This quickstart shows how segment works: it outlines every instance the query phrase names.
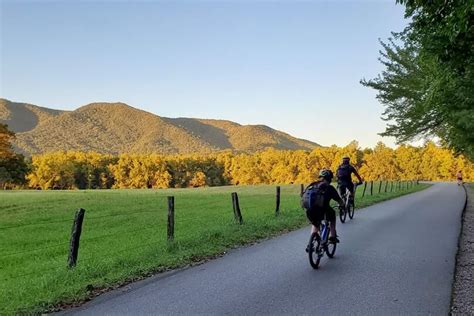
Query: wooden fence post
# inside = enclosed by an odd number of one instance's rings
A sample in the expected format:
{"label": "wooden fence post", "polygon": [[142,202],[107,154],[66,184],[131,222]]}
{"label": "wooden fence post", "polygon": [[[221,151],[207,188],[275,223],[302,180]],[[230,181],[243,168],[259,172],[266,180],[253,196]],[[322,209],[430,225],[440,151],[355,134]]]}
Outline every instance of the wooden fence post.
{"label": "wooden fence post", "polygon": [[276,205],[275,214],[278,215],[279,215],[280,207],[280,186],[277,186],[276,189]]}
{"label": "wooden fence post", "polygon": [[167,233],[167,237],[168,241],[173,241],[174,239],[174,219],[175,207],[174,196],[169,196],[167,197],[168,201],[168,216]]}
{"label": "wooden fence post", "polygon": [[70,244],[68,259],[68,267],[71,268],[75,267],[77,263],[80,239],[85,210],[81,208],[76,211],[71,233]]}
{"label": "wooden fence post", "polygon": [[382,184],[383,181],[380,181],[379,184],[378,194],[380,194],[381,190]]}
{"label": "wooden fence post", "polygon": [[365,195],[365,194],[367,186],[367,182],[364,182],[364,187],[362,195],[362,199]]}
{"label": "wooden fence post", "polygon": [[370,191],[371,197],[373,194],[373,181],[371,181]]}
{"label": "wooden fence post", "polygon": [[235,192],[233,192],[232,195],[232,199],[234,214],[235,220],[240,224],[244,223],[243,222],[238,198],[238,194]]}
{"label": "wooden fence post", "polygon": [[300,187],[300,197],[302,197],[304,192],[304,184],[301,184]]}

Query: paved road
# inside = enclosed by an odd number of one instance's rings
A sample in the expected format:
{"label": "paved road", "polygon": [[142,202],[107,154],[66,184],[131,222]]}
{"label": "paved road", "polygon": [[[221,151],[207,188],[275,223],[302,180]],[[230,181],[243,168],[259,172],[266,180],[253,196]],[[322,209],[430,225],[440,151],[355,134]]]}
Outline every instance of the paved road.
{"label": "paved road", "polygon": [[199,266],[154,278],[105,295],[71,312],[78,315],[159,314],[221,314],[244,315],[267,314],[384,314],[423,314],[448,315],[461,213],[465,197],[464,190],[453,184],[436,184],[429,189],[370,207],[357,212],[354,220],[342,225],[338,223],[341,240],[334,259],[323,259],[320,270],[313,270],[310,266],[304,249],[308,238],[309,228],[293,232],[257,245],[236,250],[223,257]]}

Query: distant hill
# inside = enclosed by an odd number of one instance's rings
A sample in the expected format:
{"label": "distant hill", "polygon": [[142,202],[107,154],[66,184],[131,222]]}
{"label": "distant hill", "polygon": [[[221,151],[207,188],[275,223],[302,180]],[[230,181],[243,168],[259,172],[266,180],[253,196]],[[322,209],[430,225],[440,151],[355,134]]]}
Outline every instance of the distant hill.
{"label": "distant hill", "polygon": [[206,153],[228,149],[238,151],[251,152],[268,148],[297,150],[296,149],[310,150],[320,145],[309,141],[299,139],[264,125],[241,125],[231,121],[207,119],[179,118],[164,118],[122,103],[92,103],[71,111],[60,111],[23,103],[17,103],[4,99],[0,99],[0,122],[8,125],[18,135],[14,145],[19,151],[27,155],[62,150],[94,151],[113,154],[124,153]]}

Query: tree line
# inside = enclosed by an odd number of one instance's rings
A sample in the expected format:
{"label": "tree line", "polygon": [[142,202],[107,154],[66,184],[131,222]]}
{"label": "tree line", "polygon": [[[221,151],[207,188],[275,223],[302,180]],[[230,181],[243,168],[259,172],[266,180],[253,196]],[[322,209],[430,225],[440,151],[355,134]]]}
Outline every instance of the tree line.
{"label": "tree line", "polygon": [[421,147],[402,145],[395,149],[386,146],[380,142],[372,149],[361,149],[355,141],[347,146],[343,147],[334,146],[317,148],[312,151],[287,151],[268,149],[254,154],[244,153],[222,152],[211,154],[199,155],[122,154],[117,156],[92,152],[78,152],[72,151],[56,152],[33,156],[28,163],[28,170],[25,174],[25,180],[22,186],[34,189],[98,189],[143,188],[177,188],[230,185],[308,183],[314,180],[319,170],[325,168],[336,169],[344,155],[348,155],[365,180],[453,180],[457,171],[462,170],[465,180],[474,180],[474,164],[462,156],[455,156],[451,150],[441,148],[430,142]]}

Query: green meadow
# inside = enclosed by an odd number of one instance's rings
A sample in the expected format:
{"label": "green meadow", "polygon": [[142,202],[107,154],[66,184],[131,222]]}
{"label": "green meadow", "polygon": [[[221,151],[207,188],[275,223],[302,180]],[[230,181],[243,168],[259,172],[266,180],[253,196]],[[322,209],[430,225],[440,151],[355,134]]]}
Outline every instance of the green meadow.
{"label": "green meadow", "polygon": [[[275,217],[275,186],[264,185],[260,186],[235,186],[187,189],[143,190],[30,191],[0,191],[0,313],[37,312],[51,311],[63,304],[76,304],[100,291],[155,273],[184,266],[220,255],[229,249],[302,227],[308,224],[304,212],[299,205],[299,185],[281,185],[281,200],[280,215]],[[86,209],[77,265],[74,269],[67,269],[67,259],[71,229],[75,211],[79,208]],[[362,189],[358,188],[356,203],[360,207],[426,188],[427,184],[420,184],[403,190],[378,194],[378,186],[374,185],[374,196],[367,190],[365,197],[361,199]],[[173,242],[167,242],[167,198],[170,194],[175,197],[175,238]],[[234,221],[230,192],[238,192],[243,219],[242,226]],[[306,241],[302,241],[301,247],[303,256]]]}

